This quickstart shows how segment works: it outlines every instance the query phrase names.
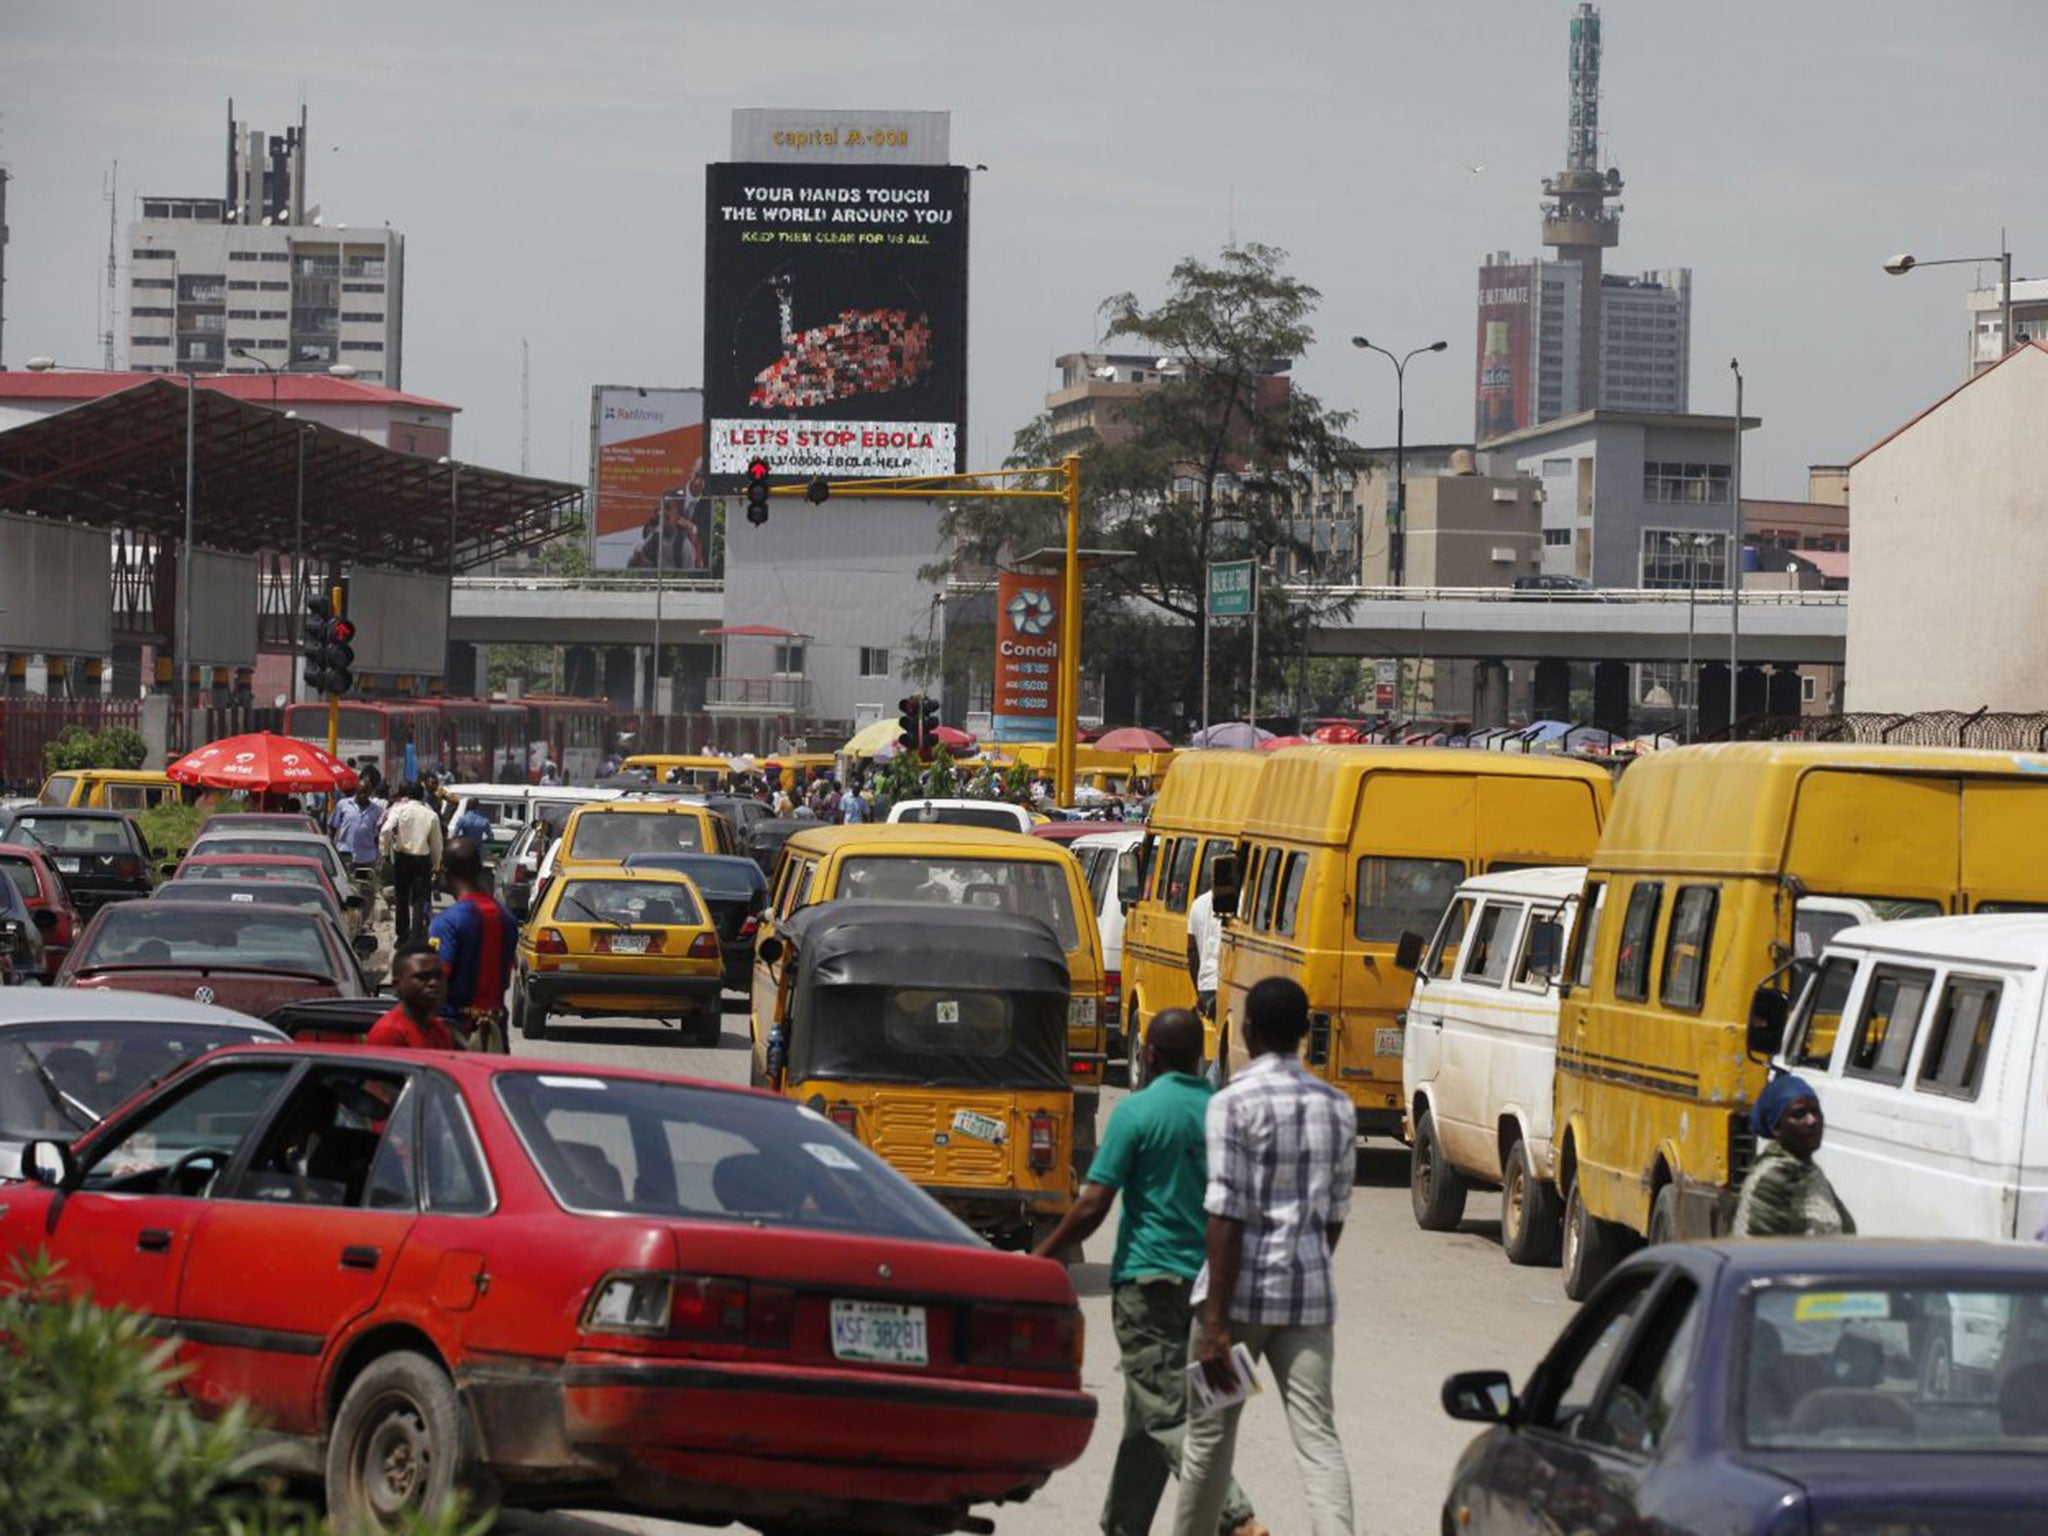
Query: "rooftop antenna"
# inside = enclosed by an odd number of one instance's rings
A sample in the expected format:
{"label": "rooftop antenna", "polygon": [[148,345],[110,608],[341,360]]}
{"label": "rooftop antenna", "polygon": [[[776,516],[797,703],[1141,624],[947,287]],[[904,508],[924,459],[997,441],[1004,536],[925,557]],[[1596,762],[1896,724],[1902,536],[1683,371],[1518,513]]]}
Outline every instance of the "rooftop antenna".
{"label": "rooftop antenna", "polygon": [[105,278],[104,325],[101,333],[103,368],[111,373],[116,365],[116,336],[119,331],[118,310],[118,225],[118,160],[114,160],[103,183],[103,198],[108,208],[108,236]]}
{"label": "rooftop antenna", "polygon": [[521,455],[520,466],[522,475],[530,472],[530,402],[529,379],[529,349],[527,340],[522,338],[521,345],[522,361],[521,384]]}

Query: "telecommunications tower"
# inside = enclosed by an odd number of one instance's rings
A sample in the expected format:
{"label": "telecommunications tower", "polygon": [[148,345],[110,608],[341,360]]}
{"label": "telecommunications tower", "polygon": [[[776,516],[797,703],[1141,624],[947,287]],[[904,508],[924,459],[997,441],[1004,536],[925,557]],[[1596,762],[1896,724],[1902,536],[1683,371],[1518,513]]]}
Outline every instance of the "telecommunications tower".
{"label": "telecommunications tower", "polygon": [[1600,14],[1597,6],[1582,0],[1570,24],[1568,135],[1565,169],[1542,182],[1545,196],[1542,243],[1556,251],[1558,260],[1577,263],[1580,285],[1577,399],[1582,410],[1600,404],[1602,289],[1602,252],[1619,244],[1621,205],[1607,203],[1623,189],[1617,167],[1600,168],[1599,110],[1601,46]]}

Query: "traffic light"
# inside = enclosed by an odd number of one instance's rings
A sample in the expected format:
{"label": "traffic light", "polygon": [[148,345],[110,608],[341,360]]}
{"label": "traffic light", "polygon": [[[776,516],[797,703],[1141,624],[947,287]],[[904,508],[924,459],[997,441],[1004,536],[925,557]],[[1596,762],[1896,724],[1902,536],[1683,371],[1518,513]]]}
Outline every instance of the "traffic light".
{"label": "traffic light", "polygon": [[940,723],[938,700],[919,693],[899,700],[899,730],[898,745],[901,750],[927,756],[936,740],[935,732]]}
{"label": "traffic light", "polygon": [[764,525],[769,519],[769,490],[770,466],[765,459],[755,458],[747,466],[746,477],[747,519],[754,526]]}
{"label": "traffic light", "polygon": [[330,598],[321,596],[309,599],[307,616],[304,622],[304,679],[306,687],[315,694],[330,695],[348,692],[354,685],[353,667],[355,660],[353,641],[358,633],[356,624],[346,616],[335,616]]}
{"label": "traffic light", "polygon": [[831,483],[823,476],[813,477],[805,489],[805,500],[814,505],[822,505],[827,501],[831,493]]}

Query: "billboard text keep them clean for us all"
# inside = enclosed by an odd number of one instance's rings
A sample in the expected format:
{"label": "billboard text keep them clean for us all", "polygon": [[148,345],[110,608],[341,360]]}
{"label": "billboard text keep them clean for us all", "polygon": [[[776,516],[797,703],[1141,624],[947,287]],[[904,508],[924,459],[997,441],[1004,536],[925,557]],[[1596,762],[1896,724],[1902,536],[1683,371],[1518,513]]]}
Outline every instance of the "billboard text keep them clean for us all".
{"label": "billboard text keep them clean for us all", "polygon": [[692,389],[598,386],[592,390],[591,457],[594,490],[592,560],[597,568],[718,575],[712,504],[707,489],[703,393]]}
{"label": "billboard text keep them clean for us all", "polygon": [[721,489],[732,486],[755,457],[767,460],[775,477],[849,478],[956,473],[965,467],[968,172],[947,165],[726,163],[707,166],[705,386],[711,475]]}

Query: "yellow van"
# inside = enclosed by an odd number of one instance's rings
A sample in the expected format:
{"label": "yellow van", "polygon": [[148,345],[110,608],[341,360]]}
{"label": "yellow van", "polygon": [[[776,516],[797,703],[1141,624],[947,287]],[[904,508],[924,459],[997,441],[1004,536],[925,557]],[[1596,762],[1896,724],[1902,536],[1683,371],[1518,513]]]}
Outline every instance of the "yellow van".
{"label": "yellow van", "polygon": [[44,781],[37,803],[53,807],[86,807],[135,813],[178,798],[179,788],[162,771],[89,769],[53,773]]}
{"label": "yellow van", "polygon": [[1564,1263],[1567,1294],[1582,1298],[1638,1234],[1661,1239],[1725,1232],[1732,1197],[1755,1152],[1747,1116],[1766,1069],[1745,1050],[1753,995],[1791,960],[1813,958],[1844,913],[1886,918],[2042,907],[2048,900],[2048,757],[1966,750],[1825,744],[1740,743],[1679,748],[1644,758],[1624,774],[1610,823],[1591,864],[1563,986],[1556,1071],[1556,1183],[1565,1206]]}
{"label": "yellow van", "polygon": [[1288,976],[1308,992],[1312,1020],[1304,1056],[1311,1070],[1345,1092],[1357,1107],[1360,1134],[1405,1135],[1402,1089],[1403,1027],[1415,973],[1396,960],[1404,934],[1432,934],[1460,883],[1472,876],[1527,867],[1586,863],[1597,844],[1612,796],[1612,775],[1594,764],[1457,749],[1369,746],[1304,746],[1267,753],[1239,850],[1241,894],[1222,941],[1218,1006],[1227,1060],[1243,1065],[1241,1019],[1247,990],[1265,977]]}
{"label": "yellow van", "polygon": [[[1041,918],[1052,927],[1067,958],[1071,991],[1067,1019],[1069,1069],[1075,1086],[1074,1159],[1082,1167],[1094,1152],[1096,1115],[1106,1050],[1106,1021],[1103,1015],[1104,966],[1093,908],[1079,864],[1070,852],[1047,840],[1018,833],[944,823],[885,823],[805,829],[784,843],[771,884],[770,913],[759,929],[763,938],[797,911],[820,902],[871,899],[987,908]],[[752,998],[752,1035],[757,1070],[765,1074],[768,1038],[776,1013],[777,972],[765,959],[756,959]]]}
{"label": "yellow van", "polygon": [[[1136,753],[1098,748],[1085,742],[1075,747],[1075,788],[1090,788],[1109,794],[1123,795],[1130,789]],[[1056,767],[1057,745],[1051,742],[990,742],[986,749],[1028,769],[1034,777],[1052,777]]]}
{"label": "yellow van", "polygon": [[[1153,1017],[1166,1008],[1194,1008],[1196,999],[1187,964],[1187,912],[1190,902],[1209,889],[1216,858],[1236,847],[1251,808],[1259,777],[1273,754],[1219,749],[1182,752],[1159,791],[1142,848],[1139,898],[1125,913],[1121,980],[1124,996],[1123,1021],[1133,1060],[1139,1059],[1135,1046]],[[1214,1061],[1216,1034],[1212,1020],[1208,1029],[1205,1057]]]}
{"label": "yellow van", "polygon": [[571,812],[558,843],[549,848],[539,873],[543,879],[580,865],[622,865],[637,854],[701,853],[731,855],[736,852],[736,837],[727,819],[699,802],[652,795],[581,804]]}
{"label": "yellow van", "polygon": [[703,793],[722,793],[734,773],[727,757],[713,755],[648,753],[629,756],[620,763],[620,773],[646,773],[656,785],[674,784]]}

